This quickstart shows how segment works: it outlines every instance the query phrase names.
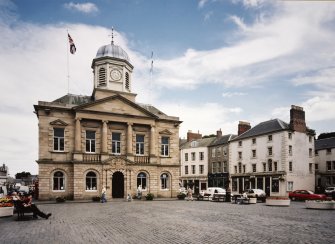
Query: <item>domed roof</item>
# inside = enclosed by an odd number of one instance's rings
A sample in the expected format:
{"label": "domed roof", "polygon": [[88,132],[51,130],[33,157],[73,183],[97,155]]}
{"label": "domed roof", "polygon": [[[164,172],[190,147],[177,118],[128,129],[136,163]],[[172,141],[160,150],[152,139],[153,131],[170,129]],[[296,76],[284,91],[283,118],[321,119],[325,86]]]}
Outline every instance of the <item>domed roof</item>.
{"label": "domed roof", "polygon": [[128,61],[130,63],[129,57],[127,53],[120,47],[116,45],[112,44],[108,44],[108,45],[101,46],[98,50],[97,55],[96,53],[96,58],[105,57],[109,57],[121,59]]}

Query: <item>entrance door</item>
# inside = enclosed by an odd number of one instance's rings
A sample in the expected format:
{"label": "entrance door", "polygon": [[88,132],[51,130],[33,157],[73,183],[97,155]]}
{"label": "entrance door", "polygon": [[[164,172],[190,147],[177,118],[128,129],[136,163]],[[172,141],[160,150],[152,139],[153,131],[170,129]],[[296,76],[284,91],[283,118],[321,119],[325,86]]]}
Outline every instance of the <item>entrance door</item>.
{"label": "entrance door", "polygon": [[112,177],[112,197],[115,198],[123,198],[124,196],[124,174],[118,171],[114,173]]}
{"label": "entrance door", "polygon": [[242,194],[244,190],[243,185],[243,178],[238,178],[238,182],[239,186],[238,184],[239,189],[239,193]]}

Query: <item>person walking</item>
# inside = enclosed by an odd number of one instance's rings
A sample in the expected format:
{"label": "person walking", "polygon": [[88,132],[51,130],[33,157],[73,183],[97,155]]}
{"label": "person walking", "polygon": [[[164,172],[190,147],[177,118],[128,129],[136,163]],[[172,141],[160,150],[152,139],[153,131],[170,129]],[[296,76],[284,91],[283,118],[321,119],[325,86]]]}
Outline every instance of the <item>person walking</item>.
{"label": "person walking", "polygon": [[189,187],[187,191],[187,201],[191,200],[192,202],[193,200],[193,196],[192,195],[193,193],[191,188]]}
{"label": "person walking", "polygon": [[137,189],[137,199],[141,199],[142,197],[142,187],[140,184]]}
{"label": "person walking", "polygon": [[101,203],[103,203],[107,202],[106,197],[106,188],[104,187],[102,188],[101,197]]}

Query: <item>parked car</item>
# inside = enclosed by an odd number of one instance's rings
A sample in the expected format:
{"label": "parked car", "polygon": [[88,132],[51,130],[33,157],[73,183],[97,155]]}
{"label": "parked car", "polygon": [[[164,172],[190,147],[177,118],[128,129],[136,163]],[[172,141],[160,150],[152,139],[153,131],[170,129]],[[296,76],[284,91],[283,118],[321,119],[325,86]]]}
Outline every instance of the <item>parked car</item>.
{"label": "parked car", "polygon": [[265,202],[266,198],[266,193],[261,189],[249,189],[245,191],[249,199],[250,198],[257,198],[257,200],[262,200],[260,201]]}
{"label": "parked car", "polygon": [[328,197],[324,194],[315,194],[314,192],[307,190],[296,190],[294,191],[289,193],[289,197],[292,201],[299,200],[326,200],[327,198]]}
{"label": "parked car", "polygon": [[226,194],[226,190],[222,188],[216,187],[209,187],[211,188],[207,188],[207,190],[203,191],[201,191],[198,198],[202,198],[203,199],[204,197],[208,197],[208,200],[212,200],[212,199],[214,195],[214,194],[218,194],[220,196],[225,196]]}
{"label": "parked car", "polygon": [[335,187],[327,187],[325,190],[325,194],[328,196],[332,196],[332,193],[335,192]]}

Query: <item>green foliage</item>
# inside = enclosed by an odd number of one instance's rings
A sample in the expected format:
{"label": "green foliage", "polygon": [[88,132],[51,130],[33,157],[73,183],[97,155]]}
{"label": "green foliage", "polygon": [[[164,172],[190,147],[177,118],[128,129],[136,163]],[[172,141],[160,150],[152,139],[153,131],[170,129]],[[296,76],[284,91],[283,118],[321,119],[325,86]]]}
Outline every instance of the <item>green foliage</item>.
{"label": "green foliage", "polygon": [[146,200],[153,200],[154,196],[154,194],[150,193],[149,193],[145,196]]}
{"label": "green foliage", "polygon": [[216,135],[214,134],[209,134],[211,135],[206,135],[202,137],[203,139],[207,138],[216,137]]}
{"label": "green foliage", "polygon": [[15,174],[15,178],[17,179],[21,179],[26,178],[32,175],[30,174],[32,173],[28,172],[23,171],[23,172]]}

